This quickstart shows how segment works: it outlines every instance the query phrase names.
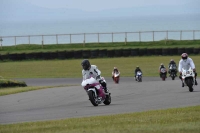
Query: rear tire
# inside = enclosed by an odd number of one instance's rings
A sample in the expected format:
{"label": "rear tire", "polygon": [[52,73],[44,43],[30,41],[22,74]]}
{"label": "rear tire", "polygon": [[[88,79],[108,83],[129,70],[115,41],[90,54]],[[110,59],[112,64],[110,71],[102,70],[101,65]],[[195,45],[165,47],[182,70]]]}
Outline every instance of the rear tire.
{"label": "rear tire", "polygon": [[89,98],[91,102],[94,106],[98,106],[98,101],[96,97],[95,98],[95,93],[92,91],[90,91],[88,92]]}

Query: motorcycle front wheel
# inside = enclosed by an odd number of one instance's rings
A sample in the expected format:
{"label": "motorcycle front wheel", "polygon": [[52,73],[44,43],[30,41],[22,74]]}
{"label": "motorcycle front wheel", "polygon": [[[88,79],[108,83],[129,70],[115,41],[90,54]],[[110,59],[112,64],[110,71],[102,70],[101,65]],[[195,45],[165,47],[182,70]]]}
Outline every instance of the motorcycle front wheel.
{"label": "motorcycle front wheel", "polygon": [[88,94],[89,98],[91,102],[94,106],[98,106],[98,100],[95,96],[95,93],[93,91],[89,91]]}

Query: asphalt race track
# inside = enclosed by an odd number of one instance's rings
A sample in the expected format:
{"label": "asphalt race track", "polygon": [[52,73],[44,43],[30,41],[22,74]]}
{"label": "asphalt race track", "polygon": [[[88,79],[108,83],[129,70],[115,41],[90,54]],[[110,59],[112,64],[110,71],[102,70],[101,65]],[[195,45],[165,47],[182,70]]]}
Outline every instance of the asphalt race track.
{"label": "asphalt race track", "polygon": [[[39,121],[61,119],[76,117],[85,117],[99,115],[120,114],[118,113],[137,112],[150,110],[163,109],[177,107],[183,107],[187,106],[200,105],[200,85],[194,87],[194,92],[189,92],[187,87],[181,88],[181,81],[177,78],[173,81],[168,77],[166,81],[161,81],[161,78],[145,77],[143,78],[143,82],[138,83],[131,77],[124,77],[120,79],[120,84],[114,84],[111,78],[106,78],[109,90],[111,91],[112,101],[111,105],[106,106],[102,104],[96,107],[91,104],[85,91],[81,86],[81,79],[67,79],[63,78],[49,79],[20,79],[26,82],[30,86],[47,86],[58,85],[75,84],[80,86],[62,87],[39,90],[21,93],[4,96],[0,96],[0,124],[15,123],[33,121]],[[200,79],[196,80],[200,83]]]}

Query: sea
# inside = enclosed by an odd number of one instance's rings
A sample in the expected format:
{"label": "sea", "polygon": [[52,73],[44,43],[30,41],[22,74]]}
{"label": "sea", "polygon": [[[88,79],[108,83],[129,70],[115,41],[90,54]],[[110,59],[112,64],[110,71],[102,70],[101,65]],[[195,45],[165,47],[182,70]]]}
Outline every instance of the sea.
{"label": "sea", "polygon": [[50,20],[25,21],[12,21],[8,22],[0,21],[0,39],[2,46],[9,46],[23,44],[67,44],[80,43],[113,42],[138,41],[155,41],[168,39],[181,40],[194,40],[200,39],[200,15],[183,15],[175,16],[171,15],[167,16],[147,16],[127,17],[92,19],[69,20],[65,19],[61,20]]}

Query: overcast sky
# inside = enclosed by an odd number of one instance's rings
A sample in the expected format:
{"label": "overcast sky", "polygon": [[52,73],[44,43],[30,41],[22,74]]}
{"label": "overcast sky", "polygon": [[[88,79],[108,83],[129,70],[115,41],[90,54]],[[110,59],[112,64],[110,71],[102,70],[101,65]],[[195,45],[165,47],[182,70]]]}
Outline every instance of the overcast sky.
{"label": "overcast sky", "polygon": [[200,4],[199,0],[23,0],[25,1],[38,6],[49,8],[70,8],[79,9],[87,11],[98,11],[110,9],[119,8],[142,7],[143,6],[184,6],[188,6],[188,8],[193,4],[195,3],[200,6]]}
{"label": "overcast sky", "polygon": [[86,19],[93,18],[104,18],[121,17],[125,16],[132,17],[139,16],[168,15],[200,14],[200,0],[0,0],[0,17],[4,22],[21,21],[31,21],[35,20],[36,21],[44,19],[55,20],[59,20],[64,18],[69,20],[74,19],[79,19],[86,18]]}

